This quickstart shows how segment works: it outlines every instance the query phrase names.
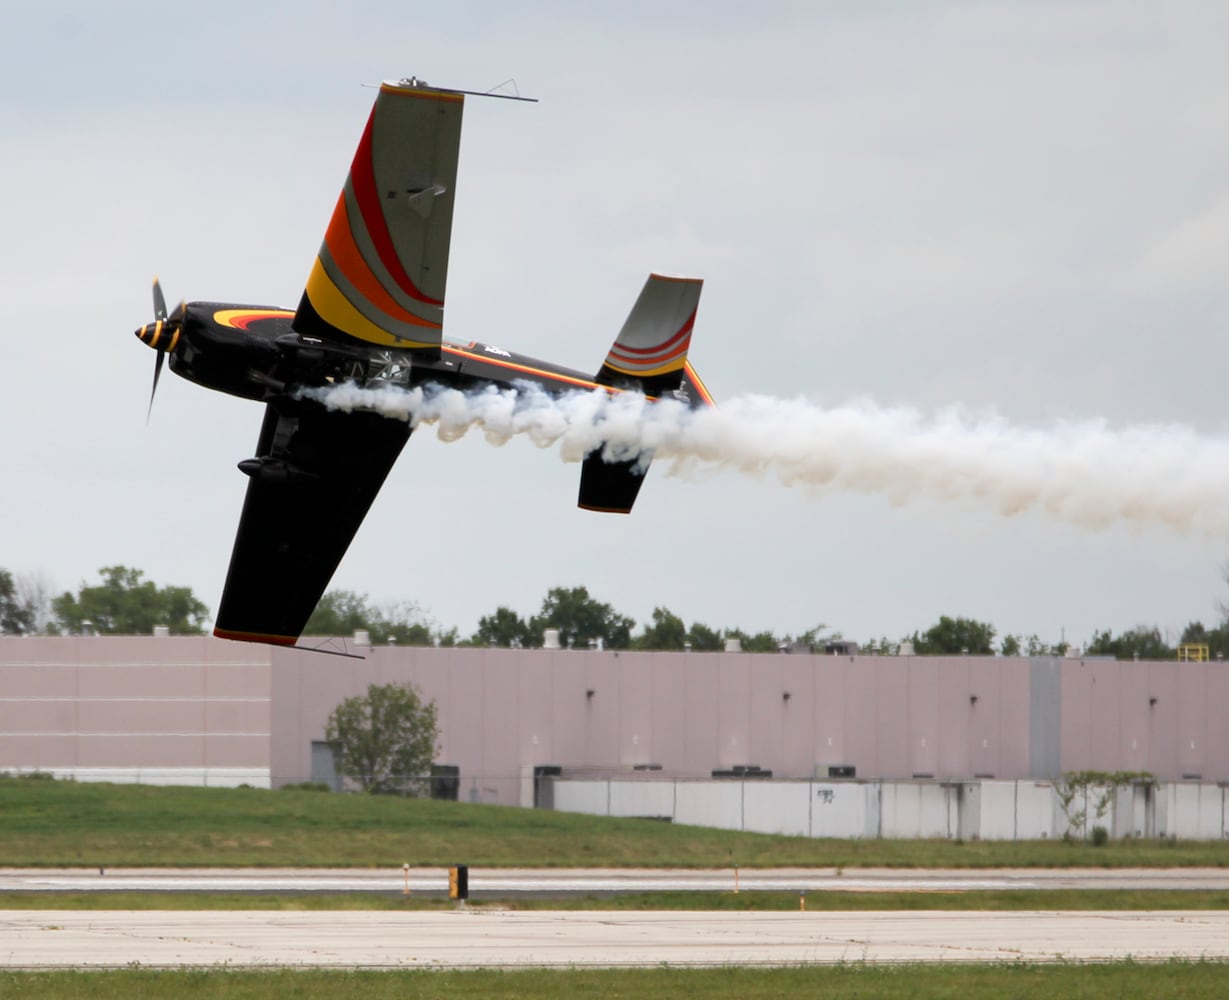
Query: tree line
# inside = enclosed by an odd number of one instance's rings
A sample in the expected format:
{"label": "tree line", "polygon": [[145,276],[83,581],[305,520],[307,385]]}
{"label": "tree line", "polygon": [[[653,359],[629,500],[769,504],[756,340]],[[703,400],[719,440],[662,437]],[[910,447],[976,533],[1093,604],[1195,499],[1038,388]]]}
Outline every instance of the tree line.
{"label": "tree line", "polygon": [[[722,651],[729,639],[737,639],[745,652],[821,649],[842,639],[841,633],[819,623],[796,634],[777,634],[768,630],[753,632],[737,627],[715,628],[698,621],[689,624],[666,607],[657,606],[637,633],[637,621],[592,596],[584,586],[550,588],[536,613],[525,617],[504,604],[480,618],[475,632],[463,637],[455,627],[440,626],[415,602],[373,603],[366,595],[342,589],[326,592],[304,630],[307,635],[350,636],[362,629],[374,644],[541,648],[547,628],[556,630],[562,647],[584,649],[595,643],[607,649]],[[100,568],[100,581],[57,594],[40,575],[17,576],[0,567],[0,633],[60,635],[101,634],[151,634],[157,625],[176,635],[202,635],[210,617],[209,608],[186,587],[157,585],[140,570],[119,565]],[[910,647],[918,655],[1062,656],[1068,644],[1046,642],[1037,635],[998,634],[994,625],[969,618],[942,616],[932,627],[895,640],[883,636],[859,643],[859,651],[892,655]],[[1116,634],[1109,630],[1097,632],[1082,654],[1123,659],[1174,659],[1179,644],[1206,644],[1212,657],[1229,655],[1229,605],[1221,605],[1222,621],[1210,629],[1197,620],[1188,624],[1173,647],[1156,627],[1138,626]]]}
{"label": "tree line", "polygon": [[100,582],[92,585],[83,582],[75,593],[66,591],[56,595],[46,579],[39,574],[15,575],[0,567],[0,633],[13,634],[70,635],[91,634],[151,634],[156,625],[166,627],[173,634],[202,634],[209,617],[209,608],[194,596],[190,588],[174,586],[158,587],[139,570],[117,565],[99,569]]}

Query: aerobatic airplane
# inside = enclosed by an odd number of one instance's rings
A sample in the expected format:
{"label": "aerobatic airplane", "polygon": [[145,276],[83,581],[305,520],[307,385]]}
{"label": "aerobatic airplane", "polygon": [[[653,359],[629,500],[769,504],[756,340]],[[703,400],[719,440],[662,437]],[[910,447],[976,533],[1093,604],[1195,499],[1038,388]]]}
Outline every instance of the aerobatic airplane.
{"label": "aerobatic airplane", "polygon": [[[165,358],[174,373],[204,386],[267,404],[254,456],[238,463],[250,479],[213,634],[225,639],[294,645],[412,430],[408,422],[371,412],[330,410],[301,391],[349,383],[371,388],[437,385],[462,389],[532,383],[553,394],[576,390],[639,390],[652,399],[668,394],[700,407],[713,401],[686,358],[702,285],[698,279],[650,275],[599,371],[593,376],[515,354],[485,343],[452,343],[441,338],[463,106],[466,92],[436,88],[414,78],[382,84],[297,310],[213,302],[182,303],[169,314],[157,279],[153,289],[155,321],[135,331],[138,338],[157,351],[150,405]],[[645,463],[606,462],[594,451],[582,463],[578,505],[591,511],[630,512],[645,472]]]}

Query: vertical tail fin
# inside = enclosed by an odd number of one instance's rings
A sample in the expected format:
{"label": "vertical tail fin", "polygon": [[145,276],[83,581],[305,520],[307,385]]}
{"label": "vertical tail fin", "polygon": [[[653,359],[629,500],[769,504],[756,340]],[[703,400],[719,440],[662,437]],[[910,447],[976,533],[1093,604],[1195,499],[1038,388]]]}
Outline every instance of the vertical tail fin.
{"label": "vertical tail fin", "polygon": [[650,396],[678,388],[682,379],[702,288],[702,279],[651,274],[648,279],[596,377],[598,384],[622,387],[636,387]]}
{"label": "vertical tail fin", "polygon": [[[693,405],[712,405],[711,397],[688,362],[687,357],[702,287],[701,279],[650,275],[594,381],[613,388],[634,389],[654,397],[679,393]],[[652,457],[644,457],[638,462],[605,462],[599,450],[588,455],[582,465],[578,505],[591,511],[630,513]]]}

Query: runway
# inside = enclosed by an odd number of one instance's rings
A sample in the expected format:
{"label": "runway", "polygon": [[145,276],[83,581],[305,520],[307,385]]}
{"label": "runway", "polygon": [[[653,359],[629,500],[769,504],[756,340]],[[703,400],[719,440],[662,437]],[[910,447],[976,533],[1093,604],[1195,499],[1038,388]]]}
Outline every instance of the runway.
{"label": "runway", "polygon": [[1229,958],[1229,912],[1013,912],[747,913],[462,911],[442,912],[246,912],[66,911],[0,912],[0,966],[11,968],[183,967],[188,966],[402,968],[691,966],[917,962],[1026,962]]}
{"label": "runway", "polygon": [[[414,893],[445,893],[449,876],[446,868],[296,869],[0,869],[0,892],[90,892],[353,893],[401,893],[407,886]],[[750,869],[736,872],[739,890],[791,891],[934,892],[1040,889],[1192,889],[1229,891],[1229,868],[1134,869],[867,869]],[[594,894],[675,891],[718,892],[735,889],[735,870],[629,869],[469,869],[470,894],[476,898],[510,898],[520,895]]]}

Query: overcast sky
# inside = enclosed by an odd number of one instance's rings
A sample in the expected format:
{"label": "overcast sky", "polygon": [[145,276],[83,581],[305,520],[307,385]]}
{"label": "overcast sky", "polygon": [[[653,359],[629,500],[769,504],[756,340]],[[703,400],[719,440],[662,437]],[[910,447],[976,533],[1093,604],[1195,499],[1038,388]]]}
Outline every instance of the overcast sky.
{"label": "overcast sky", "polygon": [[[1229,441],[1225,380],[1229,347],[1229,8],[1221,3],[498,3],[46,3],[0,12],[0,228],[4,481],[0,566],[74,590],[109,564],[135,565],[160,584],[187,585],[216,610],[246,482],[234,463],[253,454],[262,410],[167,375],[148,427],[144,423],[154,357],[131,333],[151,318],[149,279],[160,274],[168,298],[295,306],[374,97],[362,84],[413,74],[439,85],[482,90],[511,77],[538,105],[467,101],[444,333],[595,371],[650,269],[706,279],[690,356],[719,402],[757,393],[829,408],[859,400],[933,416],[950,408],[1044,434],[1063,421],[1102,420],[1113,430],[1175,424],[1194,464]],[[580,585],[642,623],[662,604],[691,622],[798,633],[821,622],[858,640],[925,629],[942,614],[971,616],[1007,632],[1084,642],[1097,630],[1156,624],[1175,639],[1186,621],[1218,619],[1229,512],[1210,530],[1184,532],[1156,522],[1091,529],[1032,509],[1008,518],[977,497],[802,489],[726,471],[681,478],[653,469],[631,517],[616,518],[576,510],[577,466],[519,439],[497,449],[475,435],[447,445],[424,429],[411,440],[333,582],[382,602],[410,600],[465,635],[500,603],[530,615],[550,587]]]}

